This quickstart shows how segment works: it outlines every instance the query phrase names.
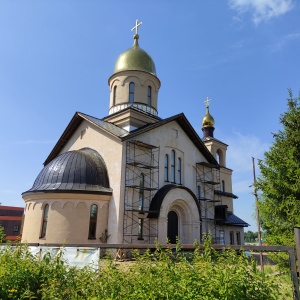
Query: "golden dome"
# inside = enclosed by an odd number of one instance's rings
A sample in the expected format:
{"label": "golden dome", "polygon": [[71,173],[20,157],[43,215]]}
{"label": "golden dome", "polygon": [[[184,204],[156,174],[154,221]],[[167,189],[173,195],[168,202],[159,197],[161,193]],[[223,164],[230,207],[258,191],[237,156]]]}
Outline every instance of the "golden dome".
{"label": "golden dome", "polygon": [[209,112],[209,101],[207,98],[206,102],[207,100],[206,105],[207,103],[206,108],[206,113],[202,120],[202,126],[205,127],[213,127],[214,125],[214,121],[215,123],[214,119]]}
{"label": "golden dome", "polygon": [[114,73],[116,73],[122,71],[133,70],[144,71],[152,74],[156,76],[156,72],[155,65],[152,59],[148,54],[147,52],[140,48],[138,43],[139,35],[135,33],[134,38],[134,42],[133,47],[120,54],[115,64]]}

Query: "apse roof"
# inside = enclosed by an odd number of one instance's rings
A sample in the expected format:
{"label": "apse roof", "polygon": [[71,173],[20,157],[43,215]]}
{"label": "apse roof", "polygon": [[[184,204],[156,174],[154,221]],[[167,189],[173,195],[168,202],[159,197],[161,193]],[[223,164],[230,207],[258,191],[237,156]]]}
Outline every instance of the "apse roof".
{"label": "apse roof", "polygon": [[23,194],[38,192],[67,192],[86,193],[107,194],[111,194],[112,190],[109,185],[107,170],[104,160],[98,152],[89,148],[84,148],[79,150],[65,152],[59,155],[45,166],[36,179],[31,189],[24,193]]}

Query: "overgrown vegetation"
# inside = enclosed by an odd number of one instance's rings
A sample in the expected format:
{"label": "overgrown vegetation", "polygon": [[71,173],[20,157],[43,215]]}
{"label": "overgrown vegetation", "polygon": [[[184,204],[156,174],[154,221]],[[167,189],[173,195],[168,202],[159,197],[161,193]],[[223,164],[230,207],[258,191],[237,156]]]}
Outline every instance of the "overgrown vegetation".
{"label": "overgrown vegetation", "polygon": [[292,299],[292,292],[291,287],[287,290],[282,289],[282,284],[278,278],[260,272],[254,261],[249,261],[243,254],[239,255],[229,249],[221,253],[216,252],[211,246],[210,239],[206,239],[204,251],[197,248],[191,253],[181,251],[179,242],[175,253],[170,249],[162,249],[159,244],[154,252],[147,250],[144,254],[140,254],[137,250],[133,251],[134,262],[117,264],[109,258],[101,264],[100,271],[87,267],[81,269],[67,266],[59,254],[52,260],[48,254],[41,261],[30,253],[25,245],[21,245],[14,248],[5,245],[0,252],[0,299],[151,299],[225,299],[229,300],[248,299],[262,300],[281,299]]}

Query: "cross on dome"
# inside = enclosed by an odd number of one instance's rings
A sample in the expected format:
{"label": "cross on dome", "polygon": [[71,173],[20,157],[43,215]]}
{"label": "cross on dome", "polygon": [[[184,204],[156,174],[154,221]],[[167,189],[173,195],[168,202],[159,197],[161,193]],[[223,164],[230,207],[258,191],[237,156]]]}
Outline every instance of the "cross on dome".
{"label": "cross on dome", "polygon": [[208,108],[210,103],[211,99],[209,99],[208,96],[204,102],[206,104],[206,108]]}
{"label": "cross on dome", "polygon": [[138,34],[138,26],[142,25],[142,22],[138,23],[138,19],[136,20],[136,24],[131,30],[131,31],[136,30],[136,34]]}

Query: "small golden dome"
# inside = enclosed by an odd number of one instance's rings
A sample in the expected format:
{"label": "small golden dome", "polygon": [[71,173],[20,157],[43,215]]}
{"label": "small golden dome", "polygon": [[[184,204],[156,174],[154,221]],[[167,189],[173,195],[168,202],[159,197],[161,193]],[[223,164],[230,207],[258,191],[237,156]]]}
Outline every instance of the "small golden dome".
{"label": "small golden dome", "polygon": [[206,102],[205,100],[206,106],[206,113],[202,120],[202,126],[205,127],[213,127],[215,122],[214,119],[209,112],[209,99],[207,98]]}
{"label": "small golden dome", "polygon": [[144,71],[152,74],[156,76],[156,70],[155,65],[152,59],[148,54],[147,52],[140,48],[138,43],[139,35],[135,33],[134,38],[134,42],[133,47],[120,54],[115,64],[114,73],[116,73],[122,71],[133,70]]}

